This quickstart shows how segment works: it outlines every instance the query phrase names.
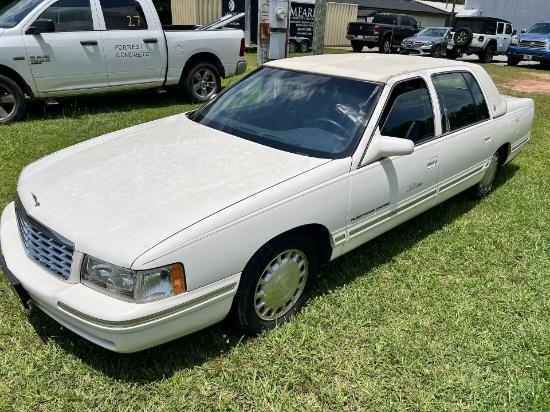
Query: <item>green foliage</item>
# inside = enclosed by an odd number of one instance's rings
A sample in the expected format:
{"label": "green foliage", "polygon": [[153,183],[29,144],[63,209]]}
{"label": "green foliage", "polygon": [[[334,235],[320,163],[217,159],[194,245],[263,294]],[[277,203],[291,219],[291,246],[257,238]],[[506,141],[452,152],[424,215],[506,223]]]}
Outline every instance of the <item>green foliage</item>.
{"label": "green foliage", "polygon": [[[315,293],[305,310],[291,322],[257,338],[244,339],[222,324],[156,348],[128,356],[110,353],[74,335],[37,310],[24,313],[3,278],[0,282],[0,410],[34,411],[134,411],[157,410],[180,411],[244,410],[267,411],[313,410],[546,411],[550,409],[550,250],[549,246],[550,170],[550,95],[535,95],[537,114],[531,145],[499,175],[496,191],[480,203],[459,196],[435,208],[330,264],[321,274]],[[192,106],[180,105],[175,99],[144,92],[64,100],[60,109],[44,109],[40,103],[33,103],[27,121],[0,129],[0,207],[6,205],[15,195],[17,176],[24,165],[63,147],[121,128],[187,110]],[[486,66],[494,77],[508,83],[518,76],[531,76],[534,69]],[[250,63],[254,65],[255,55],[249,55]]]}

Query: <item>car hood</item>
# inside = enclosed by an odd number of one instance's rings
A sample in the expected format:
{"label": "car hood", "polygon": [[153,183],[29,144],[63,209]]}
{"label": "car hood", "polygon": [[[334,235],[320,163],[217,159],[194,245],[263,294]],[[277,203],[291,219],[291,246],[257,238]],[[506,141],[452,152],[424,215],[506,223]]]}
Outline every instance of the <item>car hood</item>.
{"label": "car hood", "polygon": [[546,35],[541,33],[524,33],[519,35],[520,40],[528,40],[526,41],[532,40],[545,41],[546,39],[550,39],[550,35]]}
{"label": "car hood", "polygon": [[286,152],[241,139],[195,123],[183,115],[177,115],[96,138],[53,154],[29,166],[21,173],[17,192],[28,213],[37,220],[73,242],[76,250],[128,268],[138,256],[172,235],[230,206],[286,180],[330,161]]}

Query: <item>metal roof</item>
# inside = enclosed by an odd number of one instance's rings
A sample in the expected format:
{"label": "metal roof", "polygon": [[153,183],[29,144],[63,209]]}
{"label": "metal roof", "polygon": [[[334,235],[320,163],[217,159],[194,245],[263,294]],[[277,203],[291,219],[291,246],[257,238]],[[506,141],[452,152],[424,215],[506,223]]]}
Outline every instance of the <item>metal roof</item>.
{"label": "metal roof", "polygon": [[356,4],[361,8],[383,10],[393,10],[405,13],[412,12],[443,15],[446,16],[450,13],[439,8],[424,4],[415,0],[330,0],[331,2]]}

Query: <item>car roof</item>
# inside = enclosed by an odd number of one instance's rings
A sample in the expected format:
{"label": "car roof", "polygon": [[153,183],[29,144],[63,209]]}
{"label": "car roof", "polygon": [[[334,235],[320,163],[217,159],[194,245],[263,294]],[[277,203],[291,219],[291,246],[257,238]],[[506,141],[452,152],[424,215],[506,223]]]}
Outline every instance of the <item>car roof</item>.
{"label": "car roof", "polygon": [[358,80],[385,83],[396,76],[415,73],[420,71],[439,68],[462,67],[477,68],[475,64],[458,61],[415,56],[391,55],[364,53],[349,53],[347,54],[330,54],[292,58],[272,61],[265,64],[265,66],[276,68],[354,79]]}
{"label": "car roof", "polygon": [[511,23],[510,21],[500,18],[491,17],[475,16],[456,16],[455,21],[459,19],[462,20],[471,20],[490,21],[496,21],[500,22]]}

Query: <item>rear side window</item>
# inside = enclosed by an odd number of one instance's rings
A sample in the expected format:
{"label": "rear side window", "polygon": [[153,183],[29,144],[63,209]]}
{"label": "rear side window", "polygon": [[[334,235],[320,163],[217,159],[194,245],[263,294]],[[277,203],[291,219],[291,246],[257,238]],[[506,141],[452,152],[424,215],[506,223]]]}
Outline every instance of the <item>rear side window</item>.
{"label": "rear side window", "polygon": [[107,30],[146,30],[148,26],[143,10],[139,2],[132,0],[100,0],[101,6],[103,13]]}
{"label": "rear side window", "polygon": [[485,98],[476,80],[470,73],[457,72],[437,75],[433,75],[433,83],[439,99],[442,116],[442,127],[444,133],[452,132],[489,119],[489,113]]}
{"label": "rear side window", "polygon": [[398,24],[398,16],[394,15],[393,15],[380,14],[373,17],[372,23],[387,24]]}
{"label": "rear side window", "polygon": [[416,79],[400,83],[394,87],[385,109],[380,124],[380,130],[382,135],[407,139],[411,140],[417,145],[422,143],[434,137],[434,117],[432,104],[426,84],[423,79]]}
{"label": "rear side window", "polygon": [[37,19],[44,19],[51,20],[54,24],[56,32],[94,31],[94,28],[90,4],[90,0],[59,0],[48,7]]}

